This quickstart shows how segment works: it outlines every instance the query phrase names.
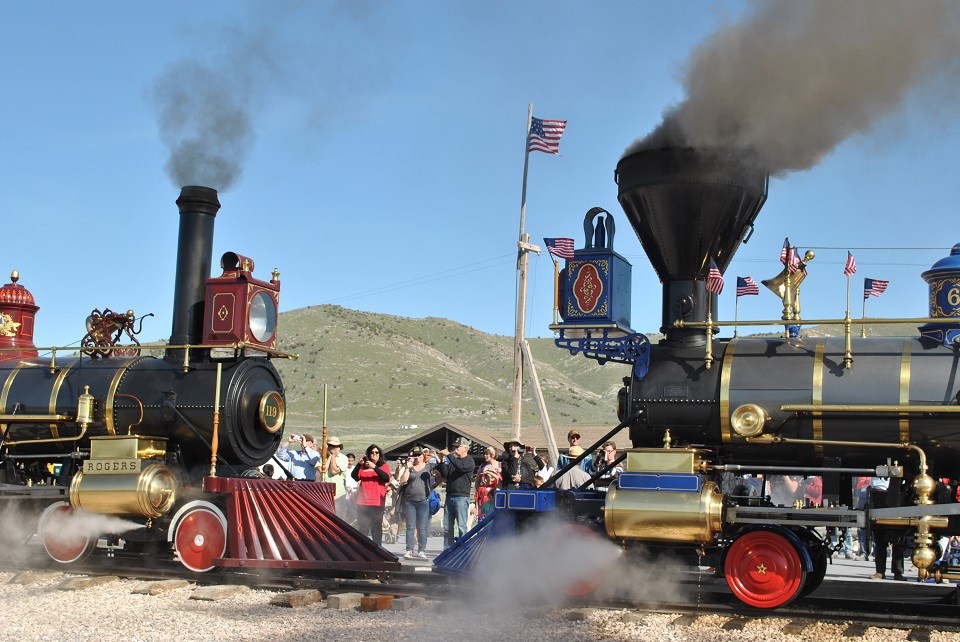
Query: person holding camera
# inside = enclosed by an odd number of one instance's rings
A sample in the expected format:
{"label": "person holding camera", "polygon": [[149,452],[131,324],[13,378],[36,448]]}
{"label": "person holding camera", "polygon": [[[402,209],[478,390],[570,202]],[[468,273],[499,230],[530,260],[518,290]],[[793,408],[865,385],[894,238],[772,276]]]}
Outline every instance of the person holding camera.
{"label": "person holding camera", "polygon": [[298,435],[293,434],[289,437],[287,442],[280,447],[276,454],[277,459],[283,462],[293,477],[298,480],[315,481],[316,477],[315,467],[320,464],[320,455],[317,451],[314,437],[308,434]]}
{"label": "person holding camera", "polygon": [[504,441],[504,452],[499,458],[503,488],[508,489],[518,489],[522,487],[530,488],[534,487],[534,479],[538,471],[545,466],[545,462],[536,453],[532,446],[527,448],[517,440]]}
{"label": "person holding camera", "polygon": [[606,491],[608,487],[617,477],[623,470],[622,464],[615,464],[618,454],[616,446],[613,441],[608,441],[603,444],[602,449],[598,454],[596,468],[595,472],[604,471],[602,475],[596,480],[594,485],[597,490]]}
{"label": "person holding camera", "polygon": [[468,441],[459,437],[454,443],[455,448],[452,453],[445,449],[439,451],[442,458],[439,468],[439,472],[445,483],[446,489],[446,498],[444,509],[445,548],[453,544],[455,523],[459,530],[460,535],[468,531],[468,515],[472,492],[472,478],[475,467],[474,459],[468,453]]}
{"label": "person holding camera", "polygon": [[406,459],[398,469],[397,477],[401,490],[402,504],[406,525],[406,559],[427,559],[426,548],[429,533],[431,478],[434,466],[424,461],[423,452],[418,446],[410,450]]}
{"label": "person holding camera", "polygon": [[[348,457],[342,453],[342,441],[336,437],[328,437],[327,442],[327,450],[328,454],[325,466],[321,472],[322,481],[335,484],[335,504],[337,515],[344,519],[346,511],[346,483],[348,463]],[[318,470],[322,467],[323,463],[317,463]]]}
{"label": "person holding camera", "polygon": [[377,546],[382,546],[383,524],[383,518],[386,500],[387,488],[391,478],[391,472],[389,464],[383,457],[381,447],[371,443],[350,476],[358,482],[358,490],[356,495],[357,515],[357,528],[362,533],[369,536]]}

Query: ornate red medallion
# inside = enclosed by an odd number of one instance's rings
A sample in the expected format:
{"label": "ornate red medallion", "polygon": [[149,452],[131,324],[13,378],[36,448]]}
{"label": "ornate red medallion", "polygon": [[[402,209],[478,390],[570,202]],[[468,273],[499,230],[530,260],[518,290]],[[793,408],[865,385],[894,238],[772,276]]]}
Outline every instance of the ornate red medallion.
{"label": "ornate red medallion", "polygon": [[603,291],[603,283],[598,270],[594,264],[586,263],[579,271],[573,285],[572,290],[578,306],[583,313],[591,313],[597,306],[601,298]]}

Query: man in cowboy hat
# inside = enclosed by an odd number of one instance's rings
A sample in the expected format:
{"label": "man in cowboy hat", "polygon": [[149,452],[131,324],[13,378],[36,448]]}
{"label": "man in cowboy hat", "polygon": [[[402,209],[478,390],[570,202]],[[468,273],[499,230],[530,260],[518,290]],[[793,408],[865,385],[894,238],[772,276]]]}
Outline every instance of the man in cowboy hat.
{"label": "man in cowboy hat", "polygon": [[321,470],[323,464],[318,462],[316,468],[321,473],[320,480],[335,484],[335,501],[336,511],[339,516],[344,517],[346,497],[346,473],[348,466],[348,457],[342,453],[342,443],[339,438],[332,436],[327,438],[327,449],[328,453],[326,461],[325,468]]}
{"label": "man in cowboy hat", "polygon": [[511,439],[504,442],[504,453],[500,456],[503,484],[505,489],[517,489],[522,486],[529,487],[534,487],[534,478],[539,470],[545,466],[543,460],[533,452],[524,452],[524,445],[516,439]]}

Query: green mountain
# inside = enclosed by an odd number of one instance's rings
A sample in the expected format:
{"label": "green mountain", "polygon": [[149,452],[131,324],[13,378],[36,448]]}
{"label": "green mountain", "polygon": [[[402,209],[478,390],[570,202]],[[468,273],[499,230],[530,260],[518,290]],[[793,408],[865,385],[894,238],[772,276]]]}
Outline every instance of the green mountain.
{"label": "green mountain", "polygon": [[[417,423],[420,430],[444,421],[493,428],[509,426],[513,389],[513,337],[490,335],[458,323],[438,318],[408,318],[356,311],[333,305],[319,305],[280,314],[278,350],[299,354],[299,360],[274,360],[286,386],[289,431],[298,427],[315,429],[323,423],[323,383],[328,385],[327,413],[328,425],[388,428]],[[551,338],[528,340],[552,424],[616,424],[616,395],[630,366],[612,363],[601,366],[596,362],[555,347]],[[529,383],[524,384],[523,424],[540,424]]]}

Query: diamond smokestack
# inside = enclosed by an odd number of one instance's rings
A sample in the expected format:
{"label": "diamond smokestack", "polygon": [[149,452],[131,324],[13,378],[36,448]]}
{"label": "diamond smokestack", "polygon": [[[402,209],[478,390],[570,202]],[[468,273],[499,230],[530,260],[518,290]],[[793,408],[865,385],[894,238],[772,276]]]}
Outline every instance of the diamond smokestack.
{"label": "diamond smokestack", "polygon": [[672,327],[675,320],[706,321],[707,297],[705,279],[710,259],[714,260],[722,272],[726,270],[739,244],[757,216],[766,199],[768,176],[747,152],[739,155],[729,150],[666,147],[639,151],[622,158],[617,166],[618,199],[663,285],[662,331],[667,335],[667,341],[675,343],[702,343],[706,335],[702,329],[676,329]]}

